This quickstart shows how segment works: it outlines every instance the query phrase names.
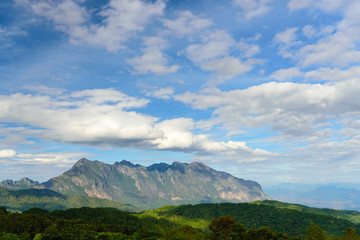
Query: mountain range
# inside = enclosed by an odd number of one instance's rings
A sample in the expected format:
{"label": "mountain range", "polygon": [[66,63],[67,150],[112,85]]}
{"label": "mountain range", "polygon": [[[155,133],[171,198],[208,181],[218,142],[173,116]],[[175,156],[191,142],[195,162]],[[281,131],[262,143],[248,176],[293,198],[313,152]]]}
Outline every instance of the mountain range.
{"label": "mountain range", "polygon": [[0,187],[2,187],[14,189],[24,189],[33,187],[37,185],[39,185],[39,183],[38,181],[34,181],[26,177],[25,177],[17,181],[10,180],[8,179],[1,182],[0,183]]}
{"label": "mountain range", "polygon": [[65,194],[71,194],[101,198],[123,203],[130,203],[138,207],[148,209],[170,204],[181,204],[211,202],[223,202],[227,201],[236,202],[245,202],[269,199],[263,192],[260,185],[256,182],[235,177],[227,173],[214,170],[200,162],[186,163],[175,162],[171,165],[164,163],[154,164],[148,167],[143,166],[139,164],[135,165],[128,161],[117,162],[111,165],[98,161],[93,161],[83,158],[76,163],[71,169],[56,177],[36,186],[37,189],[50,189],[57,192]]}
{"label": "mountain range", "polygon": [[274,199],[279,201],[286,202],[301,204],[313,207],[338,209],[355,210],[360,211],[360,184],[341,183],[319,184],[304,184],[286,183],[277,185],[264,187],[264,191],[268,194]]}

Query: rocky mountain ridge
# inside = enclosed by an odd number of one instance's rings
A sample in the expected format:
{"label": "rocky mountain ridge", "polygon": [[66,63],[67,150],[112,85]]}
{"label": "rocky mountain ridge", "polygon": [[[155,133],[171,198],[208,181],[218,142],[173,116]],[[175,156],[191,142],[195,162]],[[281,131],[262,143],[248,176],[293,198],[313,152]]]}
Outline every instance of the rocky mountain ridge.
{"label": "rocky mountain ridge", "polygon": [[22,189],[31,188],[37,185],[39,185],[39,183],[38,181],[34,181],[26,177],[25,177],[17,181],[10,180],[8,179],[1,182],[0,183],[0,187],[3,187],[11,189]]}
{"label": "rocky mountain ridge", "polygon": [[175,162],[171,165],[164,163],[154,164],[148,167],[143,166],[139,164],[135,165],[128,161],[117,162],[111,165],[98,161],[93,161],[83,158],[76,163],[72,168],[59,176],[37,186],[35,188],[47,188],[61,193],[81,195],[103,198],[122,203],[129,203],[142,208],[152,208],[170,204],[180,204],[210,202],[222,202],[226,201],[237,202],[244,202],[269,199],[262,191],[261,186],[256,182],[235,177],[227,173],[214,170],[200,162],[186,163]]}

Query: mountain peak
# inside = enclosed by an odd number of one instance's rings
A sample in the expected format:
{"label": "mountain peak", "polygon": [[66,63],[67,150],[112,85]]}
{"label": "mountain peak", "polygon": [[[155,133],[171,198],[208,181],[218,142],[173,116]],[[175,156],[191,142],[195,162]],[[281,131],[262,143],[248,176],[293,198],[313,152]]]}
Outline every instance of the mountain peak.
{"label": "mountain peak", "polygon": [[122,162],[115,162],[114,166],[115,165],[119,165],[131,167],[135,167],[135,165],[129,161],[125,160],[120,161]]}
{"label": "mountain peak", "polygon": [[39,182],[38,181],[34,181],[26,177],[25,177],[17,181],[9,180],[5,180],[1,182],[0,183],[0,187],[12,188],[16,189],[20,189],[31,188],[39,184]]}
{"label": "mountain peak", "polygon": [[168,170],[170,167],[171,166],[165,163],[157,163],[155,164],[150,165],[152,166],[147,167],[147,170],[150,171],[154,171],[156,170],[160,172],[164,172]]}

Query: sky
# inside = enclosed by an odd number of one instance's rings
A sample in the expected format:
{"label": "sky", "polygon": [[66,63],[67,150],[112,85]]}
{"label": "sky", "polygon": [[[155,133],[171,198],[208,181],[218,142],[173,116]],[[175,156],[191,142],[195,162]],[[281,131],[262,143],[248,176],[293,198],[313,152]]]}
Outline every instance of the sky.
{"label": "sky", "polygon": [[228,172],[238,177],[257,181],[264,186],[286,182],[297,183],[360,183],[360,2],[356,0],[196,0],[9,0],[0,2],[0,180],[28,177],[41,182],[61,174],[82,157],[111,164],[124,159],[145,166],[161,162],[170,164],[175,161],[186,162],[200,161],[215,169]]}

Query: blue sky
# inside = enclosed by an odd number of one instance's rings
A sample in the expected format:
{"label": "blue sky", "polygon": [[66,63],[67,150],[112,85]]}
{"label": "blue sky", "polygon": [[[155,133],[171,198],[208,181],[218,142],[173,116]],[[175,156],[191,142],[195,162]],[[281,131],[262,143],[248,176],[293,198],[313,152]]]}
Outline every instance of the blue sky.
{"label": "blue sky", "polygon": [[9,0],[0,3],[0,180],[28,177],[42,182],[70,168],[78,159],[85,157],[111,163],[125,159],[144,165],[160,162],[184,162],[201,161],[215,169],[227,171],[238,177],[255,180],[264,185],[286,182],[308,183],[359,182],[360,154],[360,2],[355,0],[289,0],[169,1],[115,0]]}

